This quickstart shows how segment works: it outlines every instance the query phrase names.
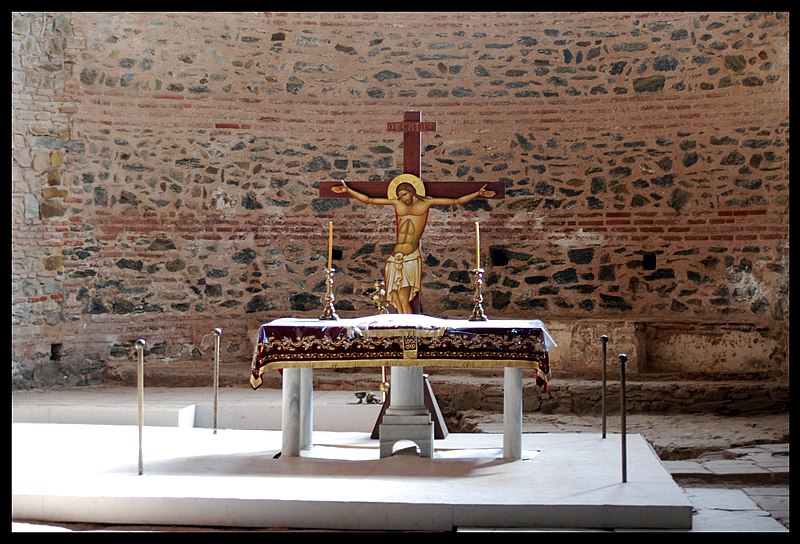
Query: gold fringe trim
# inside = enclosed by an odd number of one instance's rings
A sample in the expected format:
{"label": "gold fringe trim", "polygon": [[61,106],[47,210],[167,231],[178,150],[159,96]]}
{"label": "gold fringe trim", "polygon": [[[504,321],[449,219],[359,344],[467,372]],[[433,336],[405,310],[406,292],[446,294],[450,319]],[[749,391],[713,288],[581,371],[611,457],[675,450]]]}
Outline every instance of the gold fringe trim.
{"label": "gold fringe trim", "polygon": [[275,370],[283,368],[309,368],[328,369],[361,367],[368,368],[379,368],[383,366],[412,366],[470,368],[502,368],[506,367],[535,369],[539,371],[540,365],[538,361],[508,360],[478,360],[472,361],[460,359],[398,359],[386,360],[364,359],[342,359],[338,360],[298,360],[271,362],[260,368],[265,369]]}
{"label": "gold fringe trim", "polygon": [[[410,367],[423,366],[469,368],[497,368],[504,367],[530,369],[535,370],[536,375],[547,383],[552,379],[552,372],[543,372],[538,362],[514,361],[471,361],[466,363],[462,360],[431,360],[427,361],[413,360],[394,360],[392,365],[376,365],[374,360],[360,360],[316,361],[298,361],[269,363],[258,370],[258,377],[251,375],[250,382],[253,389],[260,387],[263,382],[261,376],[268,370],[275,371],[285,368],[313,368],[324,369],[351,368],[379,368],[387,366],[406,366]],[[425,365],[419,365],[422,361]]]}
{"label": "gold fringe trim", "polygon": [[383,329],[381,328],[363,329],[356,329],[357,333],[360,333],[363,337],[370,338],[401,337],[440,337],[444,335],[447,329],[443,327],[432,329],[402,328]]}

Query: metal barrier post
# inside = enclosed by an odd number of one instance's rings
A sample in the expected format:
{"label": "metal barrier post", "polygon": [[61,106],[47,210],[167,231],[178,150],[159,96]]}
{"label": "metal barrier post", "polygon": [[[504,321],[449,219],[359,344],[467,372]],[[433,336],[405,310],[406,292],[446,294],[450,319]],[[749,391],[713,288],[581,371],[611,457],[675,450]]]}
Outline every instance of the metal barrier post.
{"label": "metal barrier post", "polygon": [[627,482],[626,436],[626,388],[625,365],[627,361],[627,356],[624,354],[619,354],[618,358],[620,362],[620,387],[621,409],[621,448],[622,470],[622,482]]}
{"label": "metal barrier post", "polygon": [[146,344],[145,339],[140,339],[136,341],[135,346],[138,352],[137,380],[138,398],[138,424],[139,442],[138,465],[138,474],[143,475],[143,461],[142,440],[143,436],[144,404],[144,395],[143,391],[144,385],[144,368],[143,351]]}
{"label": "metal barrier post", "polygon": [[606,438],[607,425],[606,420],[607,420],[606,403],[607,377],[607,351],[608,335],[601,335],[602,347],[602,389],[601,393],[602,395],[601,399],[602,411],[602,438]]}
{"label": "metal barrier post", "polygon": [[217,432],[218,396],[219,373],[220,353],[220,339],[222,332],[222,328],[214,328],[215,340],[215,350],[214,371],[213,402],[213,433],[216,434]]}

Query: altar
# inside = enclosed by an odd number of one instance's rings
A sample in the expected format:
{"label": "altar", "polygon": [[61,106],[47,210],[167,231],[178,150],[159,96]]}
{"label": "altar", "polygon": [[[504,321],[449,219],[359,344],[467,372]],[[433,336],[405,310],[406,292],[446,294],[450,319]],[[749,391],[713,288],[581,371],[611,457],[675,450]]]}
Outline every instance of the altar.
{"label": "altar", "polygon": [[[255,389],[261,385],[261,375],[268,370],[282,370],[282,422],[283,456],[300,456],[300,450],[312,447],[313,415],[313,368],[392,367],[392,384],[402,384],[402,390],[392,390],[392,401],[380,430],[381,458],[390,455],[393,443],[405,439],[418,443],[422,457],[433,457],[433,427],[428,409],[424,406],[422,367],[504,368],[504,457],[521,459],[523,369],[534,371],[536,385],[546,390],[550,374],[548,351],[556,345],[540,320],[497,320],[475,321],[460,319],[442,319],[419,314],[380,314],[360,318],[331,320],[282,318],[264,324],[260,327],[251,368],[251,386]],[[395,380],[395,373],[401,372],[409,379]]]}

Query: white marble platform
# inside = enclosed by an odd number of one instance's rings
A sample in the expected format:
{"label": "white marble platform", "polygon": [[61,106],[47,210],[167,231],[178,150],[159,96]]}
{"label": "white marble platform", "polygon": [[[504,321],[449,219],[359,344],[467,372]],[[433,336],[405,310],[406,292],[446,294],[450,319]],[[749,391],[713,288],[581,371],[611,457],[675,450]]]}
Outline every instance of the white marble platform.
{"label": "white marble platform", "polygon": [[[610,434],[606,440],[596,433],[523,432],[520,461],[503,459],[503,434],[450,433],[436,443],[435,457],[424,459],[403,449],[414,445],[399,443],[400,452],[380,460],[378,440],[369,438],[381,405],[357,403],[352,391],[315,391],[313,446],[299,457],[273,459],[281,447],[281,391],[276,389],[220,388],[218,433],[212,432],[212,388],[146,388],[142,475],[138,475],[138,427],[136,422],[137,389],[101,386],[61,390],[12,392],[12,531],[56,531],[59,523],[83,522],[142,528],[208,527],[306,531],[335,530],[462,532],[635,531],[680,532],[737,531],[787,532],[784,527],[737,490],[719,489],[681,490],[641,435],[628,434],[627,482],[621,482],[619,435]],[[195,406],[195,424],[178,426],[147,414],[181,410]],[[714,504],[718,494],[740,494],[749,504],[734,513]],[[121,417],[113,426],[106,423],[111,412]],[[696,492],[714,495],[696,503]]]}
{"label": "white marble platform", "polygon": [[437,444],[433,459],[399,453],[380,460],[378,443],[368,433],[314,431],[314,446],[297,457],[274,458],[281,446],[280,431],[212,429],[145,426],[142,439],[144,474],[138,475],[138,426],[12,423],[12,519],[129,524],[241,527],[281,527],[341,530],[451,531],[460,527],[635,528],[690,530],[693,507],[641,435],[628,435],[628,483],[620,480],[620,436],[545,433],[524,435],[522,460],[503,459],[503,435],[451,433]]}

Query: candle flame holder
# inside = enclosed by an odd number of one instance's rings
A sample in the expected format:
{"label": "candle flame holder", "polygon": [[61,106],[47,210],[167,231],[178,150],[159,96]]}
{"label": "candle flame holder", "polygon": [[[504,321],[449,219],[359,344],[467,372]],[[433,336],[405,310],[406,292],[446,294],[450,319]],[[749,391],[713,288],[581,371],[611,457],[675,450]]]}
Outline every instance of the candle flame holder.
{"label": "candle flame holder", "polygon": [[333,303],[334,299],[333,290],[333,278],[335,270],[332,266],[326,269],[326,293],[324,301],[325,302],[323,314],[318,318],[321,320],[338,320],[339,318],[335,311]]}
{"label": "candle flame holder", "polygon": [[473,310],[469,320],[472,321],[487,321],[488,318],[485,314],[482,303],[483,301],[483,297],[481,291],[483,283],[483,277],[484,269],[480,268],[472,269],[473,278],[473,282],[475,286],[475,293],[473,299]]}

